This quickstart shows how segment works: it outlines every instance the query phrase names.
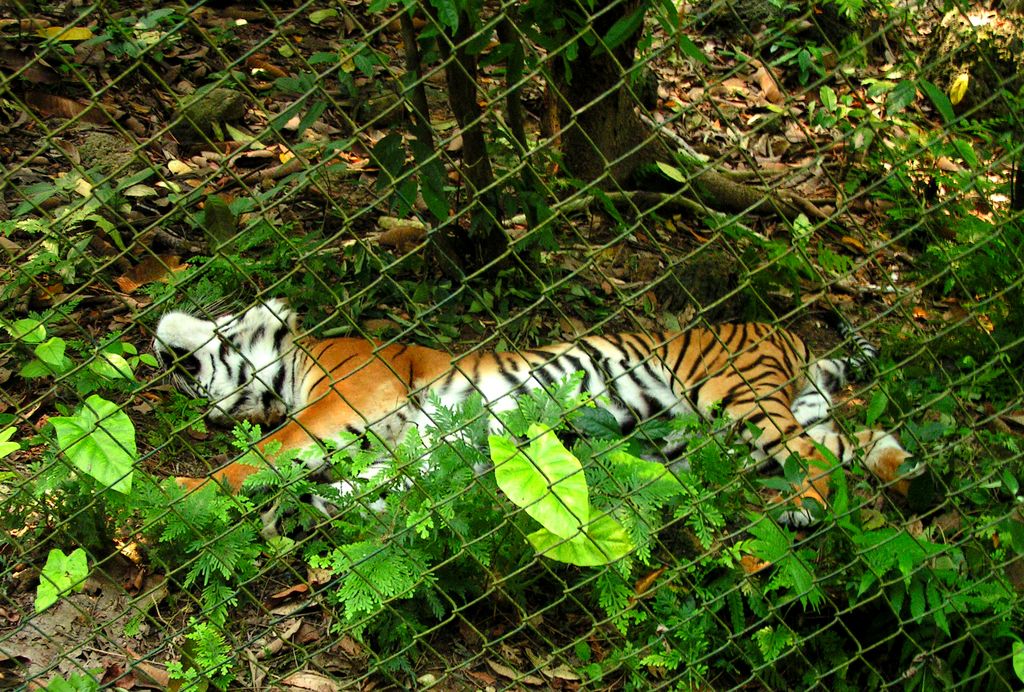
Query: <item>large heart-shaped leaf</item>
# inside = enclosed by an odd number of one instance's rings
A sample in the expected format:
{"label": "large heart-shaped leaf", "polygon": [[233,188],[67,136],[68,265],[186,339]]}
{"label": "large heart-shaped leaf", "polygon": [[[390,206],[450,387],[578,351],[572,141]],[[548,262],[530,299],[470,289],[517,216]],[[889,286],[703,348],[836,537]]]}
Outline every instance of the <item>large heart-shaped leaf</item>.
{"label": "large heart-shaped leaf", "polygon": [[608,515],[603,515],[587,526],[585,531],[578,533],[568,541],[542,528],[526,536],[537,552],[547,558],[583,567],[599,566],[611,563],[629,554],[635,548],[624,527],[616,520]]}
{"label": "large heart-shaped leaf", "polygon": [[534,424],[527,430],[531,441],[525,449],[517,448],[513,442],[500,436],[490,436],[489,441],[491,457],[495,465],[495,477],[499,487],[513,503],[522,508],[550,532],[564,539],[571,539],[588,523],[590,510],[588,489],[581,463],[558,439],[554,432],[543,426]]}
{"label": "large heart-shaped leaf", "polygon": [[127,493],[131,491],[133,465],[137,455],[134,426],[128,416],[113,403],[93,394],[86,400],[85,404],[74,416],[49,418],[56,431],[61,450],[76,468],[89,475],[103,485],[122,493]]}

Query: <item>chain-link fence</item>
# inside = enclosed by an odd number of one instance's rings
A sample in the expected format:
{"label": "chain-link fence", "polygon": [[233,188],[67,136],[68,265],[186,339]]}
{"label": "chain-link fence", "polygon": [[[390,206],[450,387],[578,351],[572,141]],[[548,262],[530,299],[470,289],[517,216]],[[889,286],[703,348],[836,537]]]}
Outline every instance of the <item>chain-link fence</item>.
{"label": "chain-link fence", "polygon": [[[53,689],[435,687],[443,689],[1018,688],[1024,683],[1022,462],[1024,321],[1021,18],[1019,4],[811,2],[353,2],[41,3],[13,0],[0,12],[0,386],[0,685]],[[805,369],[801,342],[827,361]]]}

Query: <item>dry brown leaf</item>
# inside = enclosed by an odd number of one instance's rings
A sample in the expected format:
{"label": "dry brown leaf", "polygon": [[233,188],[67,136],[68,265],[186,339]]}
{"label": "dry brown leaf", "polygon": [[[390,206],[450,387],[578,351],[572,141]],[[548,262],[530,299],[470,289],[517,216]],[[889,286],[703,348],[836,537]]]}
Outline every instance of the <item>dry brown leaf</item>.
{"label": "dry brown leaf", "polygon": [[148,687],[154,687],[165,690],[170,688],[170,679],[163,667],[151,663],[145,660],[135,651],[131,647],[126,647],[125,651],[130,658],[132,670],[136,673],[148,678],[148,682],[144,681],[136,680],[136,684]]}
{"label": "dry brown leaf", "polygon": [[334,573],[331,569],[313,568],[307,569],[307,582],[312,586],[319,586],[327,583],[334,577]]}
{"label": "dry brown leaf", "polygon": [[658,578],[664,573],[666,569],[664,566],[647,574],[636,582],[634,588],[634,592],[637,596],[642,595],[651,588]]}
{"label": "dry brown leaf", "polygon": [[933,520],[932,525],[938,529],[943,536],[951,536],[959,533],[962,527],[962,515],[956,511],[950,511],[939,515]]}
{"label": "dry brown leaf", "polygon": [[271,595],[269,598],[272,601],[278,601],[283,600],[297,594],[304,594],[308,592],[309,588],[308,584],[296,584]]}
{"label": "dry brown leaf", "polygon": [[29,64],[34,56],[22,54],[19,50],[3,49],[0,53],[0,65],[12,72],[17,72],[19,77],[31,83],[40,83],[53,84],[61,81],[60,75],[43,62],[38,60],[32,64]]}
{"label": "dry brown leaf", "polygon": [[756,71],[753,77],[757,83],[765,99],[772,104],[778,104],[784,101],[784,97],[779,89],[775,80],[765,67],[762,64]]}
{"label": "dry brown leaf", "polygon": [[303,620],[299,632],[292,638],[298,645],[306,645],[320,640],[322,636],[320,629]]}
{"label": "dry brown leaf", "polygon": [[160,255],[146,257],[122,276],[116,278],[115,282],[124,293],[132,293],[140,287],[148,284],[166,280],[170,274],[182,271],[188,268],[188,264],[182,264],[178,255]]}
{"label": "dry brown leaf", "polygon": [[103,125],[107,124],[116,119],[115,115],[107,112],[97,103],[84,104],[68,98],[34,91],[30,91],[25,94],[25,101],[27,105],[45,115],[49,115],[71,119],[80,116],[80,121]]}
{"label": "dry brown leaf", "polygon": [[487,672],[481,671],[467,671],[467,674],[485,685],[493,685],[497,682],[497,678]]}
{"label": "dry brown leaf", "polygon": [[551,664],[555,657],[549,655],[546,659],[535,654],[530,648],[526,649],[527,656],[534,667],[540,671],[543,676],[550,678],[555,678],[568,681],[578,681],[580,678],[566,663],[560,663],[552,668]]}
{"label": "dry brown leaf", "polygon": [[336,641],[335,646],[351,658],[361,658],[364,652],[360,644],[348,635],[343,635],[340,639]]}
{"label": "dry brown leaf", "polygon": [[246,59],[246,64],[250,69],[262,71],[275,78],[281,78],[286,77],[290,74],[285,70],[271,63],[266,55],[259,54],[255,54]]}
{"label": "dry brown leaf", "polygon": [[179,160],[173,159],[167,162],[168,170],[174,175],[182,175],[190,173],[195,169],[191,165]]}
{"label": "dry brown leaf", "polygon": [[302,627],[302,620],[298,618],[294,618],[282,622],[276,629],[276,636],[268,638],[262,638],[258,640],[252,645],[251,650],[255,651],[255,656],[257,660],[261,660],[273,655],[280,651]]}
{"label": "dry brown leaf", "polygon": [[390,229],[381,233],[377,238],[378,242],[385,247],[390,247],[398,250],[403,253],[411,251],[426,238],[426,230],[422,227],[408,226],[403,226]]}
{"label": "dry brown leaf", "polygon": [[334,692],[341,689],[340,685],[331,679],[323,675],[307,671],[303,671],[289,676],[280,681],[283,687],[298,690],[310,690],[314,692]]}
{"label": "dry brown leaf", "polygon": [[10,19],[4,18],[0,20],[0,30],[15,29],[22,32],[29,32],[48,27],[50,26],[50,20],[43,18]]}
{"label": "dry brown leaf", "polygon": [[398,323],[393,320],[384,318],[371,318],[363,321],[362,325],[364,330],[370,334],[376,334],[390,330],[399,327]]}
{"label": "dry brown leaf", "polygon": [[861,254],[867,254],[867,247],[858,239],[851,236],[841,236],[840,241],[845,247]]}
{"label": "dry brown leaf", "polygon": [[533,686],[539,686],[545,684],[541,678],[531,675],[524,675],[518,671],[506,665],[487,659],[486,662],[491,669],[499,676]]}
{"label": "dry brown leaf", "polygon": [[1014,411],[1001,414],[995,419],[1001,424],[1001,428],[1006,432],[1011,432],[1019,435],[1024,434],[1024,411]]}
{"label": "dry brown leaf", "polygon": [[743,570],[747,574],[753,574],[771,566],[771,563],[760,559],[752,555],[743,555],[740,560],[740,564]]}

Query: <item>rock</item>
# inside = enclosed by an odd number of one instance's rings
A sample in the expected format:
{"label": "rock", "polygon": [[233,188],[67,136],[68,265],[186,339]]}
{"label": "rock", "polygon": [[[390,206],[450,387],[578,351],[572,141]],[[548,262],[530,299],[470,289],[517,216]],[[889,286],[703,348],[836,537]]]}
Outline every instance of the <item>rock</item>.
{"label": "rock", "polygon": [[149,166],[148,162],[137,153],[137,145],[121,136],[102,132],[90,132],[78,146],[78,150],[82,165],[85,169],[98,168],[106,175],[115,174],[119,179],[134,174]]}
{"label": "rock", "polygon": [[177,122],[172,131],[181,142],[190,142],[215,133],[215,124],[219,126],[222,123],[240,120],[245,113],[248,103],[244,94],[225,88],[217,87],[204,92],[199,92],[183,99],[183,105],[175,115]]}

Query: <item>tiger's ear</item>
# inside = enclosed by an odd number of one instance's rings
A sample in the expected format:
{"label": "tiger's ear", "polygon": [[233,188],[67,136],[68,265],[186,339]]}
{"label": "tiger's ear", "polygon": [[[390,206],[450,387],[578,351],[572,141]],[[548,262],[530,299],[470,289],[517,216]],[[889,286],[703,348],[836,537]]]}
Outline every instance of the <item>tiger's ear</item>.
{"label": "tiger's ear", "polygon": [[199,319],[183,312],[174,311],[166,314],[160,320],[156,328],[155,346],[156,350],[162,349],[177,352],[185,351],[190,352],[196,351],[215,339],[215,324],[210,321]]}
{"label": "tiger's ear", "polygon": [[287,300],[279,298],[275,298],[267,301],[260,306],[261,309],[267,312],[276,320],[283,323],[293,332],[297,331],[298,315],[291,308]]}

